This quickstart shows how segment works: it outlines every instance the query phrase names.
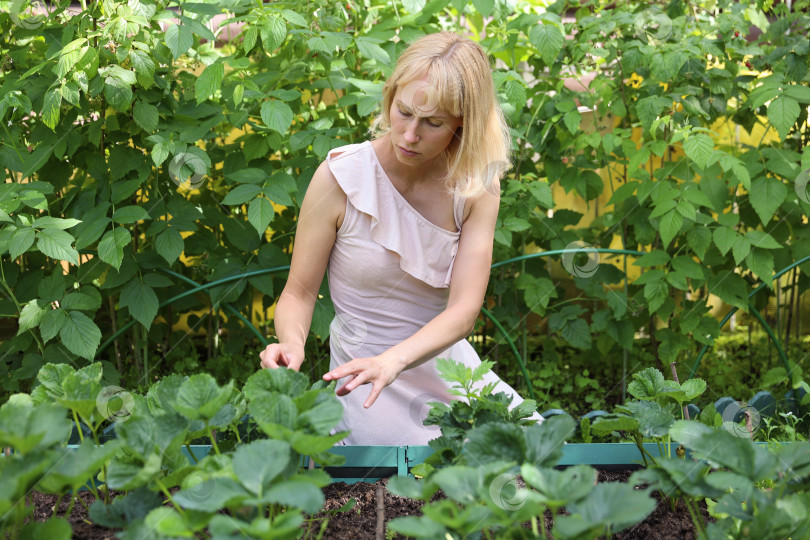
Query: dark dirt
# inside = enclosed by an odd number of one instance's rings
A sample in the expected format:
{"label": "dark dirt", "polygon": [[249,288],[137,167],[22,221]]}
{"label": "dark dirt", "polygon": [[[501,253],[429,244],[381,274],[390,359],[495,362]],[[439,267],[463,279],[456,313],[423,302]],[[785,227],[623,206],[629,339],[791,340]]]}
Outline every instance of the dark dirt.
{"label": "dark dirt", "polygon": [[[383,524],[395,517],[421,515],[422,502],[393,495],[385,489],[386,479],[374,483],[347,484],[340,481],[324,488],[326,502],[322,512],[313,517],[307,537],[317,537],[324,518],[328,520],[323,538],[338,540],[376,540],[378,528],[383,527],[378,520],[379,494],[384,498]],[[613,535],[614,540],[693,540],[695,536],[693,524],[686,508],[679,504],[674,513],[667,502],[662,502],[656,492],[659,504],[652,514],[639,524]],[[73,529],[73,538],[97,540],[115,538],[116,531],[94,525],[87,518],[87,510],[77,501],[68,519]],[[40,522],[51,517],[56,496],[33,492],[33,500],[35,507],[34,518]],[[598,482],[626,482],[632,471],[599,471]],[[329,511],[339,509],[353,498],[357,501],[354,507],[347,511],[328,515]],[[64,518],[70,501],[66,496],[61,502],[56,516]],[[84,491],[78,494],[88,507],[94,500],[92,493]],[[701,502],[700,509],[706,522],[713,520],[708,515],[705,504]],[[547,511],[545,517],[546,528],[550,530],[552,515]],[[385,538],[384,532],[379,538]]]}

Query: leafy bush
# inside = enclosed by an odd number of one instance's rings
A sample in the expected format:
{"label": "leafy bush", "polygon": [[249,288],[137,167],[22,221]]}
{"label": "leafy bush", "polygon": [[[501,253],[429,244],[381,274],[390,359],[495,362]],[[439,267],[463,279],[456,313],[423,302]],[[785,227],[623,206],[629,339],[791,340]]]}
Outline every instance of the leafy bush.
{"label": "leafy bush", "polygon": [[[165,0],[107,0],[89,3],[73,14],[64,0],[44,20],[29,20],[23,12],[0,13],[0,116],[4,132],[0,160],[9,180],[0,186],[0,249],[3,292],[0,312],[15,320],[0,348],[4,391],[29,390],[36,371],[47,362],[103,360],[107,380],[120,376],[141,385],[170,370],[190,333],[203,333],[200,369],[210,369],[220,352],[236,356],[255,346],[238,317],[263,319],[284,281],[284,270],[237,279],[241,273],[287,266],[298,205],[316,166],[331,148],[363,139],[393,59],[419,35],[445,28],[473,34],[497,62],[493,77],[514,137],[514,167],[504,182],[494,259],[502,260],[534,250],[575,249],[561,257],[564,271],[532,259],[495,271],[489,296],[493,312],[526,348],[530,332],[520,332],[529,313],[546,318],[549,331],[593,357],[630,353],[636,334],[649,337],[645,358],[662,365],[691,355],[697,344],[710,344],[721,332],[708,304],[711,295],[745,311],[751,285],[810,254],[806,218],[809,207],[804,171],[810,169],[807,145],[808,14],[780,5],[749,6],[728,0],[708,5],[670,2],[664,11],[646,4],[560,1],[545,8],[484,1],[335,4],[324,1],[262,4],[233,0],[226,5]],[[325,289],[314,316],[313,334],[325,338],[332,312]],[[590,246],[639,250],[646,254],[632,261],[593,255]],[[228,42],[212,21],[222,12],[242,29]],[[788,287],[801,294],[809,285],[806,263],[789,274]],[[193,283],[210,283],[231,277],[236,279],[169,303]],[[573,90],[564,82],[582,76],[581,69],[596,75],[585,92]],[[732,122],[757,138],[750,144],[724,137]],[[577,209],[602,205],[593,219]],[[586,375],[579,390],[594,386]]]}

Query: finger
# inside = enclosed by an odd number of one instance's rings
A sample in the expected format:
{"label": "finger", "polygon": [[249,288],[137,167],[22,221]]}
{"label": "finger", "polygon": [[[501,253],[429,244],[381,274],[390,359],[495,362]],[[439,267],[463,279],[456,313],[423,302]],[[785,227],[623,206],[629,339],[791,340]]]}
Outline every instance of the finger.
{"label": "finger", "polygon": [[352,381],[356,378],[356,376],[352,376],[349,380],[336,390],[336,394],[341,397],[346,395],[350,393],[352,389],[347,389],[347,388]]}
{"label": "finger", "polygon": [[276,369],[280,366],[279,365],[269,357],[267,357],[261,361],[261,366],[266,369],[268,368],[272,369]]}
{"label": "finger", "polygon": [[364,404],[364,408],[369,408],[376,400],[379,396],[385,385],[374,384],[368,398]]}

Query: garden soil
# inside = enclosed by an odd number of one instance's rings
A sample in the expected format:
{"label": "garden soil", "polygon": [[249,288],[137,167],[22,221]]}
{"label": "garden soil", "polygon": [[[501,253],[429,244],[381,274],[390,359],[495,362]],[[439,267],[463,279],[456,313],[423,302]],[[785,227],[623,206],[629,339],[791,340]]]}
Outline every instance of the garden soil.
{"label": "garden soil", "polygon": [[[385,490],[386,479],[375,483],[347,484],[339,481],[323,489],[326,500],[323,512],[314,517],[320,521],[331,510],[337,510],[354,498],[356,503],[352,509],[331,515],[323,538],[338,540],[374,540],[385,537],[383,523],[397,517],[420,515],[422,502],[393,495]],[[640,523],[612,536],[616,540],[690,540],[695,538],[694,527],[687,510],[680,504],[673,513],[668,503],[660,501],[653,513]],[[73,528],[73,538],[95,540],[115,538],[116,531],[94,525],[88,520],[84,506],[77,502],[68,520]],[[33,500],[35,507],[34,518],[43,522],[52,515],[56,496],[33,492]],[[599,471],[599,482],[627,481],[632,471]],[[64,518],[70,501],[64,498],[56,515]],[[88,507],[94,500],[92,493],[84,491],[79,495]],[[701,503],[701,511],[705,521],[713,521],[707,514],[705,504]],[[551,514],[546,511],[545,524],[549,530],[551,526]],[[314,526],[312,537],[316,537],[320,526]],[[378,509],[382,506],[384,510],[381,516]]]}

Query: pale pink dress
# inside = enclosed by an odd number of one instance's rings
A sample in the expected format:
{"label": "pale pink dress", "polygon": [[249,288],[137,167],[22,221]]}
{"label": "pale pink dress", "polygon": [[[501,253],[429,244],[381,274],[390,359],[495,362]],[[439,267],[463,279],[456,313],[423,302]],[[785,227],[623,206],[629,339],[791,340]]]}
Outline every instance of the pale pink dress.
{"label": "pale pink dress", "polygon": [[[373,357],[411,336],[443,310],[447,303],[451,274],[460,235],[437,226],[418,213],[395,188],[386,175],[371,144],[367,142],[335,148],[327,158],[328,166],[347,197],[345,216],[330,257],[328,268],[329,287],[336,314],[330,326],[331,370],[355,358]],[[438,427],[422,425],[431,401],[449,402],[456,398],[448,392],[449,384],[441,378],[432,359],[419,366],[402,372],[394,383],[385,388],[369,410],[362,407],[372,387],[364,384],[340,400],[346,412],[336,430],[350,430],[351,434],[342,443],[352,445],[422,445],[440,435]],[[436,357],[456,359],[473,368],[481,363],[471,344],[462,339]],[[504,391],[513,396],[512,407],[523,401],[511,387],[489,371],[485,383],[498,381],[497,391]],[[464,198],[454,198],[454,213],[457,229],[461,229]]]}

